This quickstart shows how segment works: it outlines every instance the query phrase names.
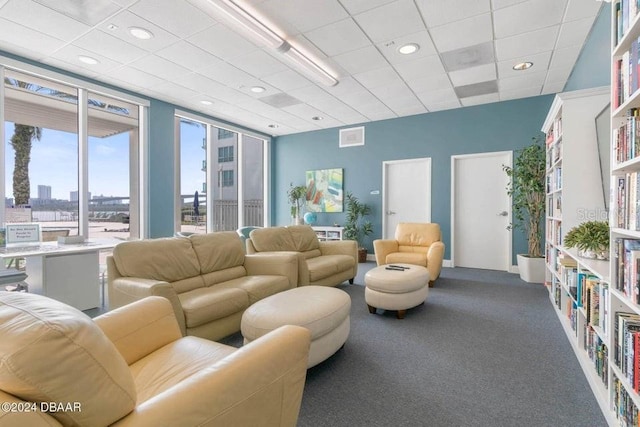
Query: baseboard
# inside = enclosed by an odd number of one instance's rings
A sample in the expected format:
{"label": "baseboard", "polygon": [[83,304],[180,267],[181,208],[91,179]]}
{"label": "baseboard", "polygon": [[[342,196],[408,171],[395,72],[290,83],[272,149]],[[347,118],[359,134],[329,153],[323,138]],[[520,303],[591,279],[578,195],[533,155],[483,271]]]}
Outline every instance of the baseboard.
{"label": "baseboard", "polygon": [[510,268],[509,272],[511,273],[518,274],[519,274],[519,270],[517,265],[512,265]]}

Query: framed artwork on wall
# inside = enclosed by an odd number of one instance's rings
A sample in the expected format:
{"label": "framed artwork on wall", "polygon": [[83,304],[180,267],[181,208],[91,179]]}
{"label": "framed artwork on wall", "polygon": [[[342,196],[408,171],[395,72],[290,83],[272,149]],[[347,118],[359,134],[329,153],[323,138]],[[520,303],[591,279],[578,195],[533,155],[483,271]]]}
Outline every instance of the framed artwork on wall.
{"label": "framed artwork on wall", "polygon": [[306,201],[306,210],[312,212],[343,212],[343,168],[336,168],[334,169],[324,169],[320,170],[306,171],[306,184],[307,188]]}

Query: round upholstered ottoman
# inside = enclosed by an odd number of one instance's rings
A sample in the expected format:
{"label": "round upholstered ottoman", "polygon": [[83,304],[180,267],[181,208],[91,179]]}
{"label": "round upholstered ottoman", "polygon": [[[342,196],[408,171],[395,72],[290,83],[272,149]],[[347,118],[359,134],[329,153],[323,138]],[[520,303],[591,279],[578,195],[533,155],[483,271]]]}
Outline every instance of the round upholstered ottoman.
{"label": "round upholstered ottoman", "polygon": [[429,289],[428,285],[430,277],[427,268],[409,264],[393,264],[402,268],[394,269],[387,265],[383,265],[373,268],[365,274],[365,300],[371,314],[375,313],[377,308],[388,310],[397,310],[397,319],[403,319],[407,310],[421,304],[426,300]]}
{"label": "round upholstered ottoman", "polygon": [[343,346],[350,332],[350,315],[351,299],[347,293],[339,289],[321,286],[302,286],[273,295],[263,299],[250,306],[243,314],[241,322],[241,331],[246,344],[283,325],[296,325],[304,327],[310,330],[312,339],[310,349],[308,367],[312,367],[325,360]]}

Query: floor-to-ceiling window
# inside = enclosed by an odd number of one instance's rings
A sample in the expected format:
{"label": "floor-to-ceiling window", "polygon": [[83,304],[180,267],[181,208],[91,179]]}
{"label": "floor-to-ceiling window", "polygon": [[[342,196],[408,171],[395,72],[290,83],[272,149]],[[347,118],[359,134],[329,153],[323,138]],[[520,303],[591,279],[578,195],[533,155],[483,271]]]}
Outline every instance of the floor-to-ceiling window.
{"label": "floor-to-ceiling window", "polygon": [[[179,181],[180,194],[176,198],[176,231],[201,233],[215,231],[230,231],[246,225],[261,226],[265,225],[265,185],[267,142],[256,135],[251,135],[227,128],[201,118],[197,119],[187,113],[176,116],[176,154],[179,159],[176,163],[178,171],[175,176]],[[194,199],[199,207],[199,217],[194,220]],[[196,200],[194,193],[201,182],[202,188]],[[201,172],[197,169],[202,164]]]}
{"label": "floor-to-ceiling window", "polygon": [[101,93],[78,85],[78,81],[71,78],[66,83],[64,77],[54,73],[33,74],[31,66],[27,72],[0,65],[0,73],[4,83],[0,90],[1,110],[0,117],[3,121],[3,148],[0,152],[3,168],[0,194],[5,202],[0,219],[0,223],[23,222],[37,222],[41,224],[44,240],[53,240],[60,235],[82,235],[88,238],[137,238],[142,236],[141,227],[139,176],[140,111],[143,107],[139,104]]}

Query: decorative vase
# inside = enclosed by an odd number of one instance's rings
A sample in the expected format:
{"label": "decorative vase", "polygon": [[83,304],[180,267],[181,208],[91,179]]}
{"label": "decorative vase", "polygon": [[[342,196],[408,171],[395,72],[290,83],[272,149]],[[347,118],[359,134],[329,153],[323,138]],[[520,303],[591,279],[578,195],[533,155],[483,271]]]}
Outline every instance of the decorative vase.
{"label": "decorative vase", "polygon": [[544,257],[531,257],[521,254],[517,254],[517,263],[521,279],[529,283],[544,283],[545,279],[545,272],[546,270]]}
{"label": "decorative vase", "polygon": [[293,224],[296,225],[303,225],[304,223],[304,222],[303,218],[299,217],[295,217],[294,219],[293,217]]}

